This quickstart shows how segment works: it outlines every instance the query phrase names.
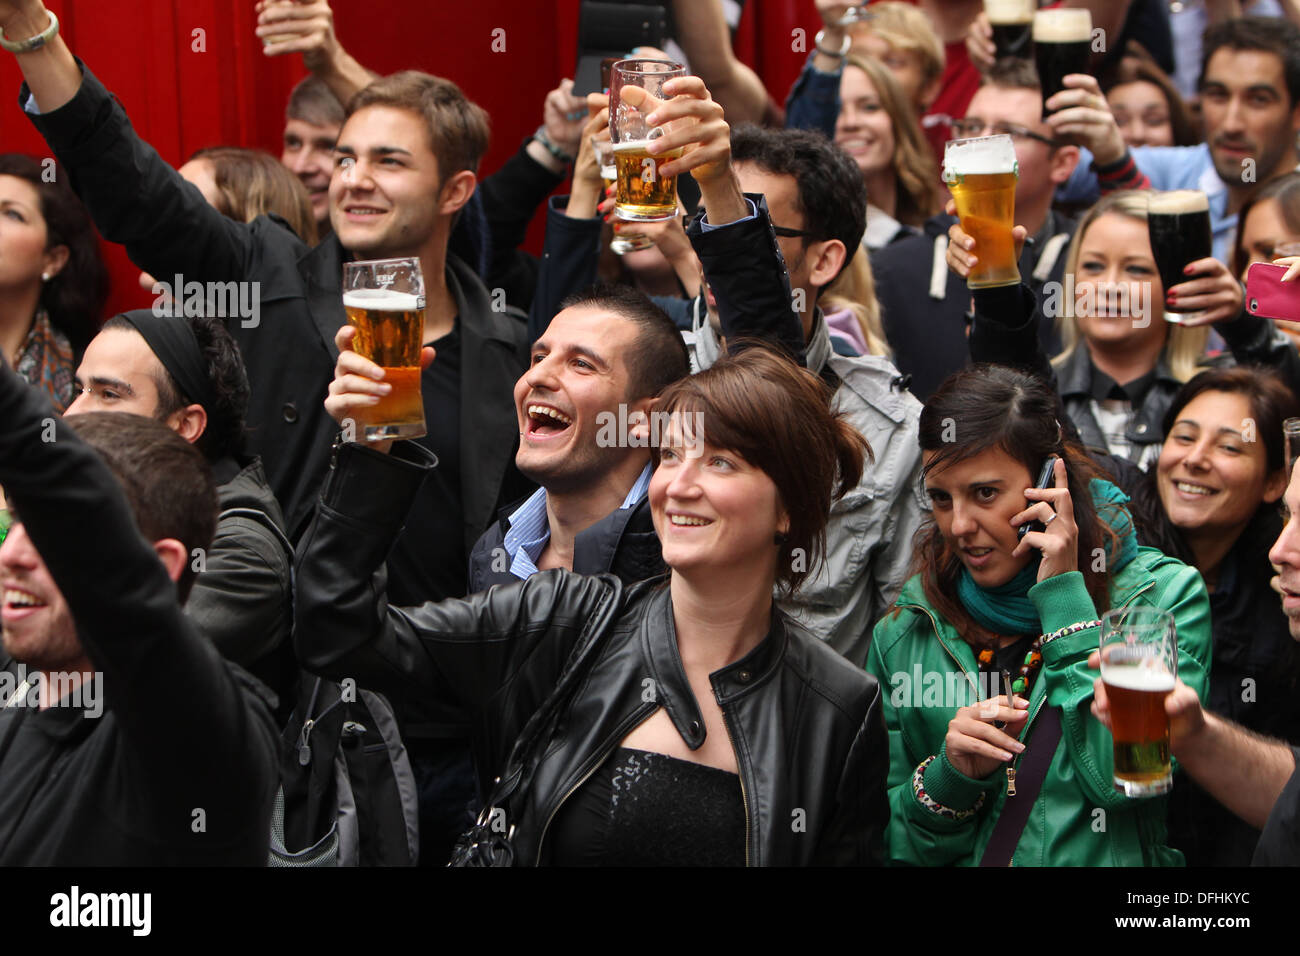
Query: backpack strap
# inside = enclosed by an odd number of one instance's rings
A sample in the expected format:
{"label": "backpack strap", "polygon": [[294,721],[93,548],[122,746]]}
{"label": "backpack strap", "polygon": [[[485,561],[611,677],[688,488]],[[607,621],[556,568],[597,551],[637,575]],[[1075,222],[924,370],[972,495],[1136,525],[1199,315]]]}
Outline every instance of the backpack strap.
{"label": "backpack strap", "polygon": [[1033,738],[1020,760],[1016,775],[1016,792],[1014,796],[1008,795],[980,861],[981,867],[1010,866],[1014,852],[1033,806],[1036,801],[1062,733],[1060,713],[1055,707],[1046,704]]}

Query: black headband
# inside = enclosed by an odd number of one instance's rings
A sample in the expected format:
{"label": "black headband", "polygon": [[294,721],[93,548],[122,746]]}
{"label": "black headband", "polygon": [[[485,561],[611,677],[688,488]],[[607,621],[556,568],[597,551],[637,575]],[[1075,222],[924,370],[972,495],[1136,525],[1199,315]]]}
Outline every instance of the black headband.
{"label": "black headband", "polygon": [[120,316],[131,324],[140,334],[177,385],[183,396],[211,411],[216,403],[206,362],[190,324],[184,318],[155,316],[151,310],[141,309],[124,313]]}

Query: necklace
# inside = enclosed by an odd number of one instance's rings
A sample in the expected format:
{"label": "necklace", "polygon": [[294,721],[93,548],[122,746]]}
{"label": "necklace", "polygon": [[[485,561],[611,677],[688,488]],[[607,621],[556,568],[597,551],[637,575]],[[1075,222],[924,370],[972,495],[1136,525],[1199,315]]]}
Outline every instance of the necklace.
{"label": "necklace", "polygon": [[991,673],[999,673],[1004,679],[1004,684],[1010,684],[1011,692],[1026,698],[1043,661],[1041,650],[1044,635],[1039,635],[1030,645],[1019,666],[1017,675],[1013,680],[1008,672],[997,666],[996,653],[993,648],[984,648],[977,654],[981,670],[986,670]]}

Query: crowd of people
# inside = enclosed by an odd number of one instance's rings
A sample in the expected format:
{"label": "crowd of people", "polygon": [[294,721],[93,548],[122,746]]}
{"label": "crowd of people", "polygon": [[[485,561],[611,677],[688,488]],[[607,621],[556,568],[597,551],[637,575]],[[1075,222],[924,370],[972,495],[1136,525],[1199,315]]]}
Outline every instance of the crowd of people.
{"label": "crowd of people", "polygon": [[[1244,291],[1251,265],[1300,263],[1300,32],[1291,4],[1189,4],[1189,14],[1149,0],[1058,0],[1093,13],[1091,67],[1046,96],[1031,56],[997,56],[984,0],[817,0],[807,60],[782,106],[733,52],[721,0],[669,0],[670,45],[635,55],[686,63],[652,103],[643,91],[576,96],[567,77],[544,97],[539,130],[496,170],[482,170],[491,118],[450,79],[411,69],[381,77],[347,53],[326,0],[265,0],[256,29],[271,55],[301,55],[308,72],[287,101],[281,157],[244,145],[212,145],[175,170],[134,130],[123,107],[69,47],[42,0],[0,0],[0,43],[23,72],[19,106],[59,164],[56,178],[26,155],[0,153],[0,478],[4,494],[0,683],[0,860],[10,864],[833,865],[1227,865],[1300,862],[1300,524],[1300,445],[1300,283],[1291,314],[1266,319]],[[1163,614],[1176,628],[1176,683],[1164,699],[1174,771],[1172,791],[1134,798],[1115,785],[1111,697],[1099,676],[1102,618],[1122,608]],[[346,265],[395,258],[419,262],[421,435],[367,434],[359,423],[398,386],[343,305]],[[980,255],[939,173],[949,140],[1005,135],[1015,149],[1015,285],[967,287]],[[649,164],[682,185],[676,217],[623,222],[599,155],[628,106],[650,112]],[[1150,197],[1175,188],[1205,195],[1213,248],[1165,288],[1149,234]],[[100,239],[123,245],[156,307],[109,316]],[[540,257],[523,248],[534,218],[546,225]]]}

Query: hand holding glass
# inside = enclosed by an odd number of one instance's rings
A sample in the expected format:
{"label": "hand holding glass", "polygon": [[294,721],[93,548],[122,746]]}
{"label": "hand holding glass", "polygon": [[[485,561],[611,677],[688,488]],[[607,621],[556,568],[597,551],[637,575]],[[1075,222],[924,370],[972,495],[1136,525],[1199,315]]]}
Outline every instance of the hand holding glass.
{"label": "hand holding glass", "polygon": [[667,99],[662,88],[669,80],[686,75],[682,65],[663,60],[645,59],[628,59],[614,65],[611,92],[611,133],[614,149],[617,184],[617,215],[624,220],[656,221],[673,218],[677,210],[676,176],[661,176],[660,169],[666,163],[682,155],[681,148],[651,156],[646,147],[666,132],[665,128],[649,126],[645,118]]}
{"label": "hand holding glass", "polygon": [[1113,742],[1113,780],[1115,788],[1131,798],[1167,793],[1172,785],[1169,720],[1164,703],[1175,686],[1177,674],[1176,630],[1172,614],[1159,608],[1133,607],[1108,611],[1103,617],[1100,644],[1100,670],[1110,707]]}
{"label": "hand holding glass", "polygon": [[976,241],[973,253],[978,260],[968,276],[967,285],[972,289],[1018,284],[1020,278],[1013,237],[1015,194],[1018,172],[1013,140],[1008,134],[950,141],[946,144],[943,177],[953,195],[962,229]]}
{"label": "hand holding glass", "polygon": [[420,385],[420,359],[424,325],[425,295],[420,261],[415,258],[400,258],[345,263],[343,300],[350,324],[357,329],[352,350],[385,369],[384,381],[392,386],[390,393],[371,407],[358,424],[361,428],[360,437],[368,441],[417,438],[427,434]]}

